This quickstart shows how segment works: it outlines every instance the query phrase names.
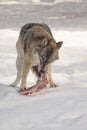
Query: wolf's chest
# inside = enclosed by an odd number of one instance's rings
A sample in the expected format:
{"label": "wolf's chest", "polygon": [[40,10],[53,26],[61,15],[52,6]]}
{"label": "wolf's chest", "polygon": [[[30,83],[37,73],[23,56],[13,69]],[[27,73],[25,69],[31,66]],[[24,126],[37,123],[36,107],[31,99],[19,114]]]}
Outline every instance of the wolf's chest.
{"label": "wolf's chest", "polygon": [[39,58],[38,53],[36,53],[36,52],[32,54],[32,56],[31,61],[33,65],[39,65],[40,63],[40,62]]}

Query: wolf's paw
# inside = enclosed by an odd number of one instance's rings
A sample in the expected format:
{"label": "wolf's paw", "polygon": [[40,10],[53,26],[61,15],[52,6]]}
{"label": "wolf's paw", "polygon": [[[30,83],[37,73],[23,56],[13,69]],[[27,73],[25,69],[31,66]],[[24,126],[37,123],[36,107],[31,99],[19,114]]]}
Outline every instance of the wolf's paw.
{"label": "wolf's paw", "polygon": [[24,87],[23,89],[22,86],[19,90],[20,91],[24,91],[28,89]]}
{"label": "wolf's paw", "polygon": [[14,84],[10,84],[9,87],[16,87],[16,85]]}
{"label": "wolf's paw", "polygon": [[53,83],[49,86],[52,88],[57,87],[60,85]]}

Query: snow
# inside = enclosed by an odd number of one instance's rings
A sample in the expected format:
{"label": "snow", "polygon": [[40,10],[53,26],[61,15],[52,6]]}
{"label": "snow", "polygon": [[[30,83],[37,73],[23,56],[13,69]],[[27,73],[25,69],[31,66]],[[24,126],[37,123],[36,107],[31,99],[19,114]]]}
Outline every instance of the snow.
{"label": "snow", "polygon": [[[87,130],[87,0],[29,0],[0,0],[0,130]],[[15,80],[16,74],[16,68],[15,63],[17,54],[16,49],[16,43],[19,33],[20,28],[27,22],[39,22],[43,23],[43,22],[47,23],[52,30],[54,36],[57,42],[63,40],[64,44],[60,50],[60,60],[53,63],[53,76],[54,80],[60,87],[54,88],[45,89],[37,94],[30,96],[22,96],[17,92],[19,88],[20,83],[17,88],[13,88],[8,86]],[[28,83],[27,87],[34,85],[36,81],[36,78],[31,71],[28,78]]]}
{"label": "snow", "polygon": [[[55,130],[87,130],[87,43],[86,41],[87,31],[64,31],[62,30],[58,31],[52,30],[54,36],[57,41],[62,40],[64,43],[60,51],[60,57],[59,61],[54,62],[53,65],[53,74],[54,80],[59,86],[58,88],[54,88],[46,89],[37,94],[30,96],[24,96],[20,95],[17,91],[18,88],[12,88],[8,86],[9,84],[13,82],[16,76],[16,69],[15,65],[16,55],[16,49],[15,47],[19,32],[14,30],[8,29],[0,29],[0,130]],[[35,78],[31,71],[30,76],[28,80],[28,87],[35,83]]]}

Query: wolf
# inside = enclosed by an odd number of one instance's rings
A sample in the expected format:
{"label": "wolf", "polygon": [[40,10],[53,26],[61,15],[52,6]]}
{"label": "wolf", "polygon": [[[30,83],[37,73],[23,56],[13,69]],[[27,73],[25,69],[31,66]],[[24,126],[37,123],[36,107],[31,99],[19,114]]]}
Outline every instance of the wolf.
{"label": "wolf", "polygon": [[61,47],[63,43],[62,41],[56,42],[48,25],[47,25],[43,23],[28,23],[23,26],[20,32],[16,45],[17,53],[18,53],[16,61],[17,75],[16,80],[10,85],[14,87],[19,83],[20,79],[21,81],[21,88],[22,90],[26,89],[26,82],[28,74],[31,68],[38,78],[41,78],[42,73],[44,73],[44,72],[47,67],[48,73],[48,75],[50,87],[56,87],[56,85],[53,80],[52,75],[52,67],[51,63],[56,60],[59,59],[59,50]]}

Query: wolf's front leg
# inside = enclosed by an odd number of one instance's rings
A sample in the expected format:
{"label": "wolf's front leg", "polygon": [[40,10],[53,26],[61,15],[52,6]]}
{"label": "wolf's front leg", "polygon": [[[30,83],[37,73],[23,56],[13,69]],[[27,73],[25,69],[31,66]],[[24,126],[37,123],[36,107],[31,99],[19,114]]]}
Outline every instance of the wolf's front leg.
{"label": "wolf's front leg", "polygon": [[30,62],[24,61],[22,72],[22,77],[21,86],[21,90],[27,89],[26,88],[26,82],[28,73],[31,67],[32,66],[28,63]]}
{"label": "wolf's front leg", "polygon": [[59,86],[55,84],[53,80],[52,73],[52,65],[50,63],[48,66],[48,75],[50,87],[56,87]]}

